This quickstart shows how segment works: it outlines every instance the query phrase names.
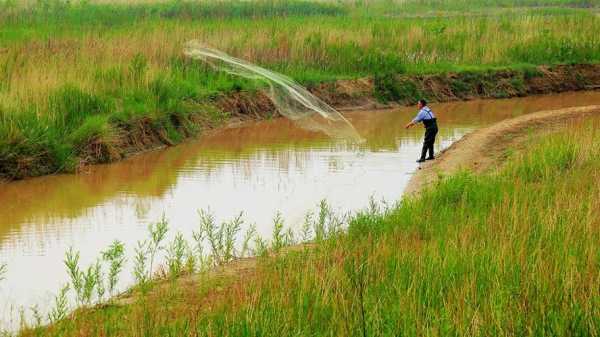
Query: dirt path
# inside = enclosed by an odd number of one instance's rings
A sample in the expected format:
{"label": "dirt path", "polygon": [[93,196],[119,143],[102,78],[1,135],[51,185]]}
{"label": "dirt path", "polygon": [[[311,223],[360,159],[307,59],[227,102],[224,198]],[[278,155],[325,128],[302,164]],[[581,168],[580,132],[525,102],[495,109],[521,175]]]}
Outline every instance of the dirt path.
{"label": "dirt path", "polygon": [[594,114],[600,115],[600,105],[537,112],[502,121],[474,132],[465,136],[440,153],[435,161],[427,162],[414,174],[405,190],[405,194],[416,194],[425,186],[435,181],[439,175],[446,175],[454,173],[461,169],[466,169],[478,173],[486,170],[500,163],[506,154],[507,149],[523,145],[533,130],[537,134],[554,130],[563,125],[568,121],[581,118]]}

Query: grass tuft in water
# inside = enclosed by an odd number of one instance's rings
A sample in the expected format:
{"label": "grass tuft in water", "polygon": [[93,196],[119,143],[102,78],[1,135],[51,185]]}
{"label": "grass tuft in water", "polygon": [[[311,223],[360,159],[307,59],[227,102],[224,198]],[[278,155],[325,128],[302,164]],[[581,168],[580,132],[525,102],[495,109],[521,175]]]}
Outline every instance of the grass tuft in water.
{"label": "grass tuft in water", "polygon": [[4,280],[5,278],[5,276],[8,270],[7,265],[6,263],[0,263],[0,282]]}

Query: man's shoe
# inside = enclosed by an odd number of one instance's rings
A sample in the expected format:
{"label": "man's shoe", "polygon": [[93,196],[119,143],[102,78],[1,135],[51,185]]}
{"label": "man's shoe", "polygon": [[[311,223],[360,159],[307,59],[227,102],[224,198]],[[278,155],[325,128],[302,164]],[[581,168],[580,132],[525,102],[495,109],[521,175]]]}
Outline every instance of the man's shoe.
{"label": "man's shoe", "polygon": [[430,157],[426,158],[426,160],[433,160],[436,158],[434,157]]}
{"label": "man's shoe", "polygon": [[418,160],[415,162],[420,163],[425,162],[426,159],[422,158]]}

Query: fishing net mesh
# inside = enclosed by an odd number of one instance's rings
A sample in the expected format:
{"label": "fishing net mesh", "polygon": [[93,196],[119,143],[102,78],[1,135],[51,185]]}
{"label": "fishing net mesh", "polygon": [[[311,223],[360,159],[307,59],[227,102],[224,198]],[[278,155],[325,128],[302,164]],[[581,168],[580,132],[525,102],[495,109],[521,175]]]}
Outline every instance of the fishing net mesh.
{"label": "fishing net mesh", "polygon": [[267,83],[269,88],[267,94],[281,115],[293,121],[299,126],[309,130],[322,132],[331,137],[361,141],[361,138],[352,125],[343,115],[314,95],[290,78],[286,76],[261,67],[231,56],[221,51],[206,47],[197,41],[189,41],[185,47],[184,54],[190,58],[200,60],[209,64],[213,69],[242,77]]}

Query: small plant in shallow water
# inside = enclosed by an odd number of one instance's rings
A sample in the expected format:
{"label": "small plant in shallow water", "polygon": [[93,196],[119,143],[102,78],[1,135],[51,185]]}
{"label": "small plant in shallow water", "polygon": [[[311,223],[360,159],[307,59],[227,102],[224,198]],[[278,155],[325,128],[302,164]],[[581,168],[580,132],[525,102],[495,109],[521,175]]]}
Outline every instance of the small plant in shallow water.
{"label": "small plant in shallow water", "polygon": [[174,278],[180,276],[184,270],[185,264],[185,257],[188,250],[188,245],[186,241],[181,233],[177,233],[177,234],[167,249],[166,261],[169,273],[169,276]]}
{"label": "small plant in shallow water", "polygon": [[255,236],[257,235],[256,226],[257,225],[253,224],[247,229],[244,235],[242,246],[242,248],[240,252],[240,257],[242,257],[250,255],[251,253],[250,243]]}
{"label": "small plant in shallow water", "polygon": [[335,235],[340,233],[343,229],[345,218],[345,216],[338,216],[332,209],[325,199],[319,203],[319,210],[316,219],[314,219],[311,213],[307,214],[301,234],[305,242],[304,237],[310,237],[311,231],[314,235],[314,240],[318,242],[322,241]]}
{"label": "small plant in shallow water", "polygon": [[114,291],[118,281],[118,277],[122,270],[126,259],[124,255],[124,245],[120,241],[116,240],[108,248],[108,249],[102,252],[102,256],[103,260],[109,264],[108,281],[108,287],[109,295],[114,296]]}
{"label": "small plant in shallow water", "polygon": [[93,274],[95,277],[95,287],[98,301],[102,301],[103,298],[106,291],[106,289],[104,281],[104,275],[100,261],[101,260],[97,260],[95,264],[93,266],[92,264]]}
{"label": "small plant in shallow water", "polygon": [[67,314],[69,310],[68,301],[68,293],[70,288],[69,284],[65,284],[60,290],[59,292],[55,297],[54,302],[54,306],[51,310],[48,315],[48,319],[51,323],[59,321],[66,318]]}
{"label": "small plant in shallow water", "polygon": [[307,212],[305,216],[305,219],[303,224],[301,228],[300,236],[300,240],[303,242],[307,242],[311,240],[313,234],[312,230],[313,218],[313,213],[311,212]]}
{"label": "small plant in shallow water", "polygon": [[185,255],[184,260],[185,258],[185,263],[184,267],[185,271],[186,272],[190,274],[194,273],[197,271],[198,263],[202,261],[201,259],[199,260],[194,253],[194,251],[191,245],[186,242],[185,249]]}
{"label": "small plant in shallow water", "polygon": [[273,221],[273,225],[272,242],[271,247],[274,252],[278,252],[285,245],[284,222],[281,213],[277,212],[275,216]]}
{"label": "small plant in shallow water", "polygon": [[5,263],[0,263],[0,282],[4,280],[7,272],[7,264]]}
{"label": "small plant in shallow water", "polygon": [[293,228],[287,228],[287,229],[284,234],[284,246],[289,246],[298,243],[296,240],[296,237],[292,229]]}
{"label": "small plant in shallow water", "polygon": [[[95,289],[99,289],[104,288],[99,281],[101,280],[99,272],[100,270],[98,262],[88,266],[88,267],[84,273],[82,273],[83,286],[81,295],[82,303],[88,305],[92,304],[93,295]],[[100,292],[101,293],[105,292],[102,289]]]}
{"label": "small plant in shallow water", "polygon": [[199,231],[194,233],[194,239],[197,243],[197,246],[202,244],[203,241],[206,240],[211,250],[211,254],[217,264],[221,265],[232,260],[232,259],[236,257],[235,244],[235,239],[240,230],[243,221],[242,219],[243,213],[241,213],[231,221],[221,223],[221,225],[217,225],[213,215],[209,211],[201,210],[199,211],[200,221]]}
{"label": "small plant in shallow water", "polygon": [[103,295],[104,289],[101,268],[99,261],[91,265],[84,271],[79,266],[80,253],[71,247],[67,252],[64,262],[70,278],[71,285],[75,292],[78,305],[90,305],[92,302],[95,289],[100,300]]}
{"label": "small plant in shallow water", "polygon": [[[147,240],[141,240],[137,242],[137,245],[134,249],[134,263],[133,274],[137,285],[142,285],[142,289],[146,289],[146,286],[152,278],[154,269],[154,264],[156,256],[160,251],[165,250],[165,247],[162,245],[168,231],[168,221],[163,213],[161,220],[156,223],[149,225],[148,229],[150,238]],[[115,268],[120,264],[121,268],[125,262],[121,247],[116,246],[116,241],[113,245],[115,256]]]}
{"label": "small plant in shallow water", "polygon": [[292,245],[296,243],[294,233],[291,228],[287,228],[287,231],[284,227],[284,220],[281,213],[277,212],[274,218],[273,223],[273,230],[270,249],[274,252],[279,252],[283,248]]}
{"label": "small plant in shallow water", "polygon": [[136,283],[141,285],[145,284],[148,280],[148,274],[147,270],[148,258],[147,251],[148,253],[148,242],[145,240],[141,241],[138,241],[137,245],[134,249],[134,268],[133,272]]}
{"label": "small plant in shallow water", "polygon": [[43,316],[40,310],[39,305],[36,304],[30,307],[31,314],[33,321],[33,326],[37,328],[41,327],[43,322]]}
{"label": "small plant in shallow water", "polygon": [[255,245],[254,251],[254,255],[257,256],[266,256],[268,252],[269,248],[268,242],[263,238],[258,235],[257,234],[254,238],[254,247]]}
{"label": "small plant in shallow water", "polygon": [[79,263],[80,256],[79,252],[74,251],[72,247],[66,252],[64,263],[67,269],[70,279],[71,285],[76,295],[77,303],[82,304],[83,300],[82,296],[83,282],[83,274],[80,270]]}
{"label": "small plant in shallow water", "polygon": [[210,257],[204,254],[204,235],[202,231],[196,232],[194,231],[192,236],[194,243],[194,247],[190,248],[191,252],[194,256],[194,263],[198,268],[202,272],[207,270],[211,264],[211,260]]}
{"label": "small plant in shallow water", "polygon": [[147,246],[149,256],[149,260],[148,278],[149,280],[152,276],[155,258],[157,253],[165,248],[161,245],[165,238],[168,231],[168,223],[166,219],[164,213],[160,221],[156,223],[149,226],[149,230],[151,238]]}

